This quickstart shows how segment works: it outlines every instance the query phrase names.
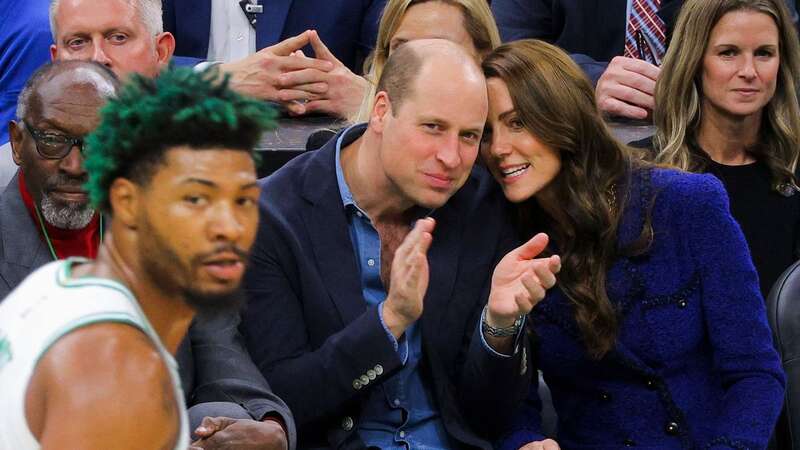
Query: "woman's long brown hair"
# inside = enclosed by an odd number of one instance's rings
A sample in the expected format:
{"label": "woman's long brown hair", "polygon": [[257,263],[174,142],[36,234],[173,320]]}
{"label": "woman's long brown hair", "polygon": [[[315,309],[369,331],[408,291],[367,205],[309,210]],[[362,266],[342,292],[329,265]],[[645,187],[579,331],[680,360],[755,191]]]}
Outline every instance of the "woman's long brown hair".
{"label": "woman's long brown hair", "polygon": [[628,192],[632,168],[646,165],[626,146],[620,143],[612,136],[596,106],[593,87],[578,66],[559,48],[538,40],[524,40],[503,45],[494,50],[482,63],[486,78],[500,78],[506,83],[516,112],[529,133],[561,155],[561,170],[548,187],[548,196],[554,198],[561,212],[554,217],[546,214],[534,197],[518,205],[519,225],[523,234],[530,235],[543,229],[550,233],[563,260],[558,285],[574,306],[574,315],[588,352],[594,358],[601,358],[615,345],[618,329],[617,312],[607,296],[606,275],[613,262],[621,253],[636,254],[644,252],[652,239],[652,229],[647,218],[639,239],[620,250],[617,241],[617,234]]}

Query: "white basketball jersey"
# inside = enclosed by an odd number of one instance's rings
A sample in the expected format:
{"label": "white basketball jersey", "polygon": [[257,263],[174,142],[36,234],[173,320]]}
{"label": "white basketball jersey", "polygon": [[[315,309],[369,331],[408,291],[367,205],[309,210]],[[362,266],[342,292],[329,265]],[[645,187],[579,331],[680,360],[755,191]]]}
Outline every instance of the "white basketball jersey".
{"label": "white basketball jersey", "polygon": [[[165,349],[130,291],[120,283],[107,279],[86,277],[71,278],[71,265],[83,259],[71,258],[46,264],[30,275],[0,303],[0,450],[39,450],[40,446],[29,429],[25,415],[25,399],[27,388],[37,364],[51,346],[64,336],[80,328],[91,324],[111,322],[128,324],[144,332],[158,349],[168,368],[173,382],[175,399],[180,413],[180,435],[175,449],[184,450],[189,446],[188,420],[176,362],[170,353]],[[70,448],[69,443],[64,443],[63,448]],[[149,395],[160,395],[155,391]]]}

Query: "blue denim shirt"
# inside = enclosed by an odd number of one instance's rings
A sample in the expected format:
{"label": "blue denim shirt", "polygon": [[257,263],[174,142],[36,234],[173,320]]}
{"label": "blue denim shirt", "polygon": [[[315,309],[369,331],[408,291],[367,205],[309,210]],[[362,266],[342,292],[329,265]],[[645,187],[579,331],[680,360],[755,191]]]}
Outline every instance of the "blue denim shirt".
{"label": "blue denim shirt", "polygon": [[[403,366],[399,371],[369,391],[357,428],[357,433],[367,446],[390,450],[411,449],[446,449],[454,447],[445,429],[428,379],[423,380],[419,365],[423,361],[421,327],[416,323],[408,328],[398,342],[385,325],[387,336],[398,350]],[[359,266],[363,297],[369,305],[378,305],[378,313],[383,324],[382,309],[387,293],[380,277],[381,269],[381,244],[379,235],[367,214],[357,205],[345,180],[341,164],[341,146],[343,139],[352,129],[348,129],[339,136],[336,146],[336,175],[342,202],[348,218],[350,236]],[[495,352],[483,339],[484,348],[499,356],[508,357]],[[421,211],[420,218],[426,216],[425,211]]]}

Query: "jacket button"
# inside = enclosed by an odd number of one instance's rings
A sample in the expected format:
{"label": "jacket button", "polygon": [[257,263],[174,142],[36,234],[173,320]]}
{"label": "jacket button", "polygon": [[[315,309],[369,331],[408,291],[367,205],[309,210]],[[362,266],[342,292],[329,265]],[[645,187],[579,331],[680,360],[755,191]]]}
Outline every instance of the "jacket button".
{"label": "jacket button", "polygon": [[651,379],[647,379],[645,382],[646,387],[650,390],[654,390],[657,388],[655,380]]}
{"label": "jacket button", "polygon": [[626,447],[632,447],[636,446],[636,442],[629,438],[627,439],[625,439],[624,442],[623,442]]}
{"label": "jacket button", "polygon": [[665,428],[665,432],[669,435],[673,436],[677,436],[679,432],[679,427],[677,423],[673,422],[669,422],[666,426]]}
{"label": "jacket button", "polygon": [[361,375],[359,378],[360,382],[361,380],[362,385],[367,385],[370,381],[370,379],[365,375]]}
{"label": "jacket button", "polygon": [[688,304],[687,300],[685,299],[680,299],[677,304],[681,309],[686,308],[686,307]]}
{"label": "jacket button", "polygon": [[605,402],[609,402],[611,399],[611,395],[607,392],[601,392],[600,395],[600,400],[604,401]]}
{"label": "jacket button", "polygon": [[367,377],[371,380],[375,380],[377,376],[376,370],[370,369],[366,372]]}
{"label": "jacket button", "polygon": [[352,385],[354,389],[359,390],[363,387],[363,386],[360,380],[357,379],[353,381]]}
{"label": "jacket button", "polygon": [[342,421],[341,426],[344,431],[351,431],[354,425],[353,419],[349,416],[345,416]]}
{"label": "jacket button", "polygon": [[374,370],[377,376],[383,375],[384,371],[383,367],[379,364],[377,364],[374,368]]}

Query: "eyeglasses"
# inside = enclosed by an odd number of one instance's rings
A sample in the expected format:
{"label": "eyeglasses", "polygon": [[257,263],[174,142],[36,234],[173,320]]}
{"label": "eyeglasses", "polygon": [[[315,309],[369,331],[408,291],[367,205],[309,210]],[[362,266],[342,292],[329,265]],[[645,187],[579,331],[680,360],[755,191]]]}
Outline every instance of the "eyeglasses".
{"label": "eyeglasses", "polygon": [[28,122],[23,120],[25,127],[33,138],[35,142],[37,151],[42,158],[55,160],[65,158],[70,152],[72,148],[76,146],[82,152],[84,143],[84,139],[53,133],[43,131],[29,125]]}

